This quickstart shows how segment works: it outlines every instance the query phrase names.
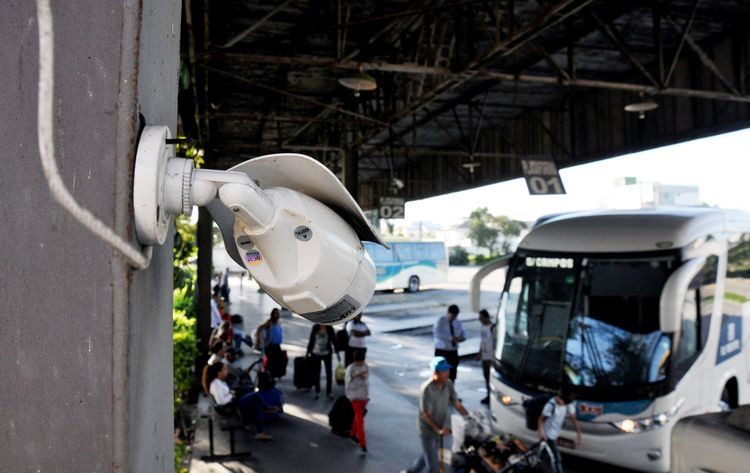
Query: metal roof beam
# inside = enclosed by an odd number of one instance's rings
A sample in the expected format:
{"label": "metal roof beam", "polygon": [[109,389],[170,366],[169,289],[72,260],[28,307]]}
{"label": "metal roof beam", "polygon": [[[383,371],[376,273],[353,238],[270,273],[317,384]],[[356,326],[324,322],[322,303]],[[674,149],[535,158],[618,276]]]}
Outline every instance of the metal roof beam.
{"label": "metal roof beam", "polygon": [[512,74],[490,71],[480,71],[479,76],[495,79],[499,81],[508,81],[517,80],[523,82],[551,85],[558,85],[570,87],[592,88],[627,91],[639,93],[641,92],[650,94],[675,96],[750,103],[750,95],[736,95],[724,92],[670,87],[662,88],[652,85],[645,85],[613,81],[608,81],[581,79],[562,80],[556,77],[521,74]]}
{"label": "metal roof beam", "polygon": [[[415,101],[405,106],[398,112],[392,116],[386,128],[393,126],[403,118],[423,108],[445,93],[461,85],[475,76],[479,69],[491,61],[510,54],[532,41],[549,28],[559,23],[588,5],[594,0],[562,0],[549,9],[542,15],[526,26],[517,30],[507,39],[489,49],[467,64],[464,71],[453,75],[423,95]],[[379,130],[365,135],[351,145],[356,147],[378,135],[383,130]]]}
{"label": "metal roof beam", "polygon": [[593,10],[588,12],[598,26],[601,31],[606,35],[632,65],[641,72],[642,75],[652,84],[656,86],[660,85],[658,81],[653,77],[638,59],[634,56],[625,43],[623,38],[619,34],[614,26],[610,23],[605,23]]}
{"label": "metal roof beam", "polygon": [[[727,90],[737,95],[741,95],[739,91],[729,82],[719,70],[717,66],[696,42],[695,42],[688,33],[685,38],[685,40],[698,57],[704,66],[705,66],[711,71]],[[668,14],[664,15],[664,16],[668,23],[675,31],[679,33],[679,27],[672,17]]]}
{"label": "metal roof beam", "polygon": [[242,40],[258,28],[264,24],[272,17],[277,13],[283,9],[289,4],[291,0],[286,0],[252,25],[239,34],[234,37],[227,42],[221,45],[216,46],[219,48],[230,48]]}
{"label": "metal roof beam", "polygon": [[678,61],[686,39],[693,22],[700,0],[694,0],[694,2],[688,19],[684,25],[679,44],[671,63],[664,81],[664,85],[668,86],[670,82]]}
{"label": "metal roof beam", "polygon": [[347,115],[366,121],[380,125],[387,125],[386,123],[364,115],[337,107],[332,105],[323,103],[305,96],[295,94],[263,84],[236,74],[232,73],[203,64],[200,67],[212,72],[243,82],[250,84],[260,89],[272,92],[302,101],[310,103]]}

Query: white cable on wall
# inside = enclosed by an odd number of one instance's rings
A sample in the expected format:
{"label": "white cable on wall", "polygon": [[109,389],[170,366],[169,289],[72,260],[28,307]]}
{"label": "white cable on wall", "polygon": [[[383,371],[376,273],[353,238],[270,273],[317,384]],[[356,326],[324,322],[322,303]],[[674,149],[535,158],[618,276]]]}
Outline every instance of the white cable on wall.
{"label": "white cable on wall", "polygon": [[153,247],[148,245],[143,251],[122,238],[87,209],[81,206],[68,190],[60,176],[55,158],[53,124],[54,60],[54,40],[52,15],[49,0],[37,0],[37,13],[39,28],[39,84],[38,107],[38,139],[42,166],[53,198],[79,222],[97,236],[122,253],[136,269],[145,269],[150,263]]}

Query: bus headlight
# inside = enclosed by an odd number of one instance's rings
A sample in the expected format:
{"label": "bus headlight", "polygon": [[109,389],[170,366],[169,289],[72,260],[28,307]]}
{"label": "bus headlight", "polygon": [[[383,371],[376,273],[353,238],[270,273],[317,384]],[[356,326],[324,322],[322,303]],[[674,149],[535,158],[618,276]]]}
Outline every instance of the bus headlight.
{"label": "bus headlight", "polygon": [[637,433],[660,427],[666,425],[671,417],[675,415],[684,401],[682,397],[676,404],[665,413],[641,419],[631,419],[627,418],[619,421],[611,422],[612,425],[622,432],[627,433]]}
{"label": "bus headlight", "polygon": [[617,428],[626,433],[634,433],[640,431],[638,424],[634,421],[630,419],[624,419],[624,420],[613,423]]}
{"label": "bus headlight", "polygon": [[513,404],[513,400],[511,396],[505,394],[494,386],[490,384],[490,388],[493,393],[498,401],[505,406],[509,406],[509,405]]}

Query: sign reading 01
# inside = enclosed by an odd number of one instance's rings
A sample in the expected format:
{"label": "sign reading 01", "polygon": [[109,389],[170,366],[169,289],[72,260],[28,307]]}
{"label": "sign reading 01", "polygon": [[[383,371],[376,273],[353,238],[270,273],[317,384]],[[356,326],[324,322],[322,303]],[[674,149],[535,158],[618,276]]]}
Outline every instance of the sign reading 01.
{"label": "sign reading 01", "polygon": [[521,162],[523,172],[530,195],[543,195],[564,194],[566,193],[564,188],[558,171],[554,161],[545,159],[522,159]]}

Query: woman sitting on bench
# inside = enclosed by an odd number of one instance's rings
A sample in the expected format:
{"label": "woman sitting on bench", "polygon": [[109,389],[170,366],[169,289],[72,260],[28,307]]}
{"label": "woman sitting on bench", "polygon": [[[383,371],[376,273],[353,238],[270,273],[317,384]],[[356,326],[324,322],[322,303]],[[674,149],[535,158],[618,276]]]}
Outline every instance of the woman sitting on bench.
{"label": "woman sitting on bench", "polygon": [[238,412],[244,423],[254,423],[256,430],[255,440],[272,440],[271,436],[264,432],[263,422],[264,414],[280,413],[280,407],[266,405],[257,393],[249,393],[235,399],[234,393],[229,389],[226,380],[228,373],[227,366],[223,363],[216,363],[208,367],[209,392],[215,403],[215,410],[221,415],[232,415]]}

